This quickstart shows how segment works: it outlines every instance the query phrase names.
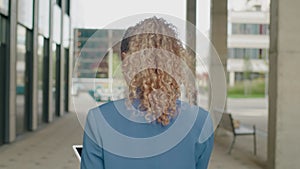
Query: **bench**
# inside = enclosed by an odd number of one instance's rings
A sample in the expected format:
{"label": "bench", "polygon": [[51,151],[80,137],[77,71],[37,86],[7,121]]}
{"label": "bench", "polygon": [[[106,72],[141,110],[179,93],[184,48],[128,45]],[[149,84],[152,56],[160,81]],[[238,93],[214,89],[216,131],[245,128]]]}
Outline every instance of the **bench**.
{"label": "bench", "polygon": [[256,155],[256,128],[254,124],[252,127],[253,128],[250,128],[246,126],[242,125],[236,126],[234,125],[234,121],[231,114],[226,112],[227,113],[223,113],[219,124],[218,127],[218,128],[222,128],[232,133],[233,133],[233,139],[229,148],[228,153],[229,154],[231,154],[231,151],[233,147],[237,136],[247,136],[252,135],[253,137],[253,141],[254,155]]}

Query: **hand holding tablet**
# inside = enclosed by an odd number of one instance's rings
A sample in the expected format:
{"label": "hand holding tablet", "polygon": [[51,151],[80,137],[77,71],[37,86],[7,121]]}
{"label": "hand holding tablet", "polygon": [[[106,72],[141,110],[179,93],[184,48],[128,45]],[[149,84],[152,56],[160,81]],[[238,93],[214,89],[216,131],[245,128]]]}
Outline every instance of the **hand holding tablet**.
{"label": "hand holding tablet", "polygon": [[81,157],[82,147],[84,146],[80,145],[74,145],[72,146],[75,154],[79,161],[80,162],[81,161]]}

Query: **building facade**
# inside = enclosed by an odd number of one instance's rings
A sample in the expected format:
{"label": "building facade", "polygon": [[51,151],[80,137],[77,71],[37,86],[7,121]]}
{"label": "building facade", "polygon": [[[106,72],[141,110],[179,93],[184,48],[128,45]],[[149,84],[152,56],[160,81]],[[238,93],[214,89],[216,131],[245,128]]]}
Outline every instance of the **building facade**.
{"label": "building facade", "polygon": [[[116,71],[120,71],[120,67],[121,62],[120,55],[120,41],[123,36],[124,30],[118,29],[87,29],[74,29],[74,62],[75,68],[72,81],[73,81],[73,89],[76,90],[79,88],[86,90],[92,90],[95,88],[94,83],[96,82],[99,87],[106,88],[112,88],[112,80],[115,75]],[[78,93],[75,90],[74,93]]]}
{"label": "building facade", "polygon": [[245,72],[249,72],[251,79],[263,77],[268,73],[268,60],[269,38],[269,32],[270,14],[269,10],[270,0],[228,0],[228,52],[227,69],[229,73],[229,85],[234,87],[235,81],[240,81],[244,79]]}
{"label": "building facade", "polygon": [[9,143],[13,141],[19,136],[27,132],[36,130],[41,126],[53,121],[56,118],[61,116],[68,111],[69,99],[69,76],[70,64],[69,60],[70,56],[70,34],[71,30],[70,7],[70,0],[1,0],[0,4],[0,76],[1,80],[0,85],[0,144]]}

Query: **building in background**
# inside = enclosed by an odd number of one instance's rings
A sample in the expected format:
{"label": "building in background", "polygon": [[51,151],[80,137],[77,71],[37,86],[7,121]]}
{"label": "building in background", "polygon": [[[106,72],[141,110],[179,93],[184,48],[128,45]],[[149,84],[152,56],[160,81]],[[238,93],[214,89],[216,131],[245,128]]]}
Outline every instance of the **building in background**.
{"label": "building in background", "polygon": [[[91,90],[95,87],[112,88],[112,80],[116,73],[120,71],[120,66],[121,62],[120,57],[120,41],[123,36],[124,30],[116,29],[74,29],[74,61],[75,68],[73,76],[73,91],[75,95],[79,89]],[[97,86],[94,85],[96,81]],[[101,94],[105,93],[103,90]]]}
{"label": "building in background", "polygon": [[42,125],[48,123],[68,112],[69,99],[69,91],[70,49],[70,20],[70,0],[1,0],[0,4],[0,76],[1,80],[0,85],[0,145],[14,141],[16,137],[21,135],[29,131],[34,131]]}
{"label": "building in background", "polygon": [[[74,55],[76,59],[81,58],[78,61],[77,72],[74,76],[78,78],[109,78],[109,64],[110,66],[109,59],[109,48],[113,46],[113,53],[115,57],[119,56],[120,50],[120,46],[119,42],[122,38],[124,30],[103,29],[75,29],[74,32],[75,33],[74,38],[75,42],[74,51]],[[101,60],[100,66],[94,62],[99,62]]]}
{"label": "building in background", "polygon": [[227,69],[229,73],[229,85],[234,86],[236,81],[243,81],[244,79],[248,79],[252,80],[258,78],[263,78],[267,76],[268,70],[268,59],[269,39],[269,35],[270,11],[269,13],[270,0],[229,0],[228,3],[228,58]]}

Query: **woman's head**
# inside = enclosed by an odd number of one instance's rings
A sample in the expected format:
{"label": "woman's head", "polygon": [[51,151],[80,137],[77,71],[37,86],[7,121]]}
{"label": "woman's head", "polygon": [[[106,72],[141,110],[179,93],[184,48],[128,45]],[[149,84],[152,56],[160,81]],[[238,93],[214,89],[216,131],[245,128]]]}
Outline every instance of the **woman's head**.
{"label": "woman's head", "polygon": [[180,96],[180,85],[184,84],[186,88],[188,84],[184,76],[186,76],[182,68],[182,61],[185,62],[187,58],[187,53],[180,40],[178,40],[176,29],[173,25],[160,18],[153,17],[143,20],[134,26],[127,29],[121,44],[121,50],[123,73],[129,87],[129,93],[128,97],[131,102],[137,99],[140,101],[139,109],[146,112],[145,117],[146,120],[151,121],[155,120],[164,125],[168,125],[171,118],[174,118],[177,114],[176,105],[176,101]]}

